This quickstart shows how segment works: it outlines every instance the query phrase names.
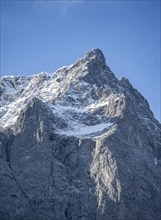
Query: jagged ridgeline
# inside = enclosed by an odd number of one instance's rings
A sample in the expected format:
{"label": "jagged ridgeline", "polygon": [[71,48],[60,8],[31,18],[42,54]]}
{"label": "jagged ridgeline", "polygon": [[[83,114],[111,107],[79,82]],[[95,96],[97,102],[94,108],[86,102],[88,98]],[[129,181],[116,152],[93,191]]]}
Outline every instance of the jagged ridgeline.
{"label": "jagged ridgeline", "polygon": [[161,220],[161,125],[154,117],[147,101],[130,83],[126,78],[118,80],[107,65],[102,51],[98,49],[93,49],[82,58],[76,61],[73,65],[64,67],[51,74],[45,72],[27,77],[21,76],[6,76],[1,78],[0,87],[0,215],[0,220]]}

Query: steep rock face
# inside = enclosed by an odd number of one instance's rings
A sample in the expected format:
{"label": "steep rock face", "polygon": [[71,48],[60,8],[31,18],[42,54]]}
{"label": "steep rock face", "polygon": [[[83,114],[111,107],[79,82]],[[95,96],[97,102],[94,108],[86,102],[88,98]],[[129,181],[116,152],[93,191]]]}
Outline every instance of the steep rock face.
{"label": "steep rock face", "polygon": [[28,77],[2,77],[0,89],[1,98],[0,119],[0,219],[5,220],[15,219],[32,220],[67,220],[112,220],[157,220],[161,219],[160,215],[161,205],[161,125],[154,117],[145,98],[136,90],[132,86],[126,78],[118,80],[107,65],[103,53],[98,49],[93,49],[71,66],[61,68],[52,74],[42,73]]}

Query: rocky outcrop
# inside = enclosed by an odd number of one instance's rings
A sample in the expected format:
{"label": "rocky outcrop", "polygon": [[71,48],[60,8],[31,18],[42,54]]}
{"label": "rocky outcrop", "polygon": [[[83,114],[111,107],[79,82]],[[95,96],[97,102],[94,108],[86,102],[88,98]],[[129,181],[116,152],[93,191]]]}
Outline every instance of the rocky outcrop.
{"label": "rocky outcrop", "polygon": [[88,52],[85,57],[80,59],[74,64],[68,67],[64,67],[52,74],[42,73],[29,77],[2,77],[1,81],[0,136],[0,219],[5,220],[98,220],[159,220],[161,207],[161,125],[154,117],[145,98],[124,78],[118,80],[107,65],[102,53],[98,48]]}

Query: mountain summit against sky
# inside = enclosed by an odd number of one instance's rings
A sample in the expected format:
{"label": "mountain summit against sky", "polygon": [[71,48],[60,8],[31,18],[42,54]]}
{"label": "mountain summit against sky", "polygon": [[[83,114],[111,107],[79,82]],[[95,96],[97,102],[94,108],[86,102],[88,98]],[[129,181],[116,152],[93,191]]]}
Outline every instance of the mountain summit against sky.
{"label": "mountain summit against sky", "polygon": [[160,220],[161,198],[161,125],[154,117],[147,101],[130,83],[126,77],[118,80],[107,65],[101,49],[93,49],[72,65],[64,67],[51,74],[45,72],[27,77],[21,76],[16,77],[10,76],[2,77],[0,84],[0,204],[0,219],[5,220],[104,220]]}

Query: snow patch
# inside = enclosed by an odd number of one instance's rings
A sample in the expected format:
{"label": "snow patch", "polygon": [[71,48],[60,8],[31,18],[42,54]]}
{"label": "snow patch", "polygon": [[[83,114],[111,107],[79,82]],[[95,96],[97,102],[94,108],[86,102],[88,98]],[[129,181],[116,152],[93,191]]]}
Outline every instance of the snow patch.
{"label": "snow patch", "polygon": [[57,132],[62,135],[71,136],[80,136],[78,137],[84,136],[89,137],[87,136],[92,137],[94,137],[98,135],[104,131],[104,130],[110,128],[108,127],[112,126],[112,123],[101,123],[103,124],[98,124],[90,126],[80,125],[81,126],[77,125],[77,127],[73,130],[69,130],[69,128],[66,130],[58,130]]}
{"label": "snow patch", "polygon": [[60,114],[62,114],[66,112],[71,111],[79,113],[83,113],[83,108],[80,108],[72,106],[66,106],[58,104],[51,106],[53,110],[54,113],[56,113],[56,112]]}
{"label": "snow patch", "polygon": [[157,165],[158,163],[158,159],[156,158],[154,158],[154,164]]}
{"label": "snow patch", "polygon": [[101,107],[108,106],[109,103],[107,99],[106,100],[95,103],[92,104],[86,107],[87,112],[89,110],[96,109]]}
{"label": "snow patch", "polygon": [[118,97],[114,99],[114,103],[115,102],[119,100],[119,97]]}

